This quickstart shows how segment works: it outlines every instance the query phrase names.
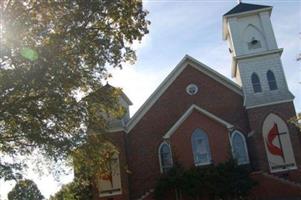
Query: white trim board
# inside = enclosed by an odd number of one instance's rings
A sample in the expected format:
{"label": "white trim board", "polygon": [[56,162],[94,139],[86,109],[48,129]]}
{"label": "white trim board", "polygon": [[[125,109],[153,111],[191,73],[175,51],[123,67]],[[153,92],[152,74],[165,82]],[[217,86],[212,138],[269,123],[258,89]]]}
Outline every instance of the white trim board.
{"label": "white trim board", "polygon": [[283,52],[283,48],[278,48],[278,49],[263,51],[265,52],[258,52],[245,55],[237,56],[233,56],[232,58],[231,75],[232,77],[236,77],[237,71],[238,66],[237,68],[238,61],[243,60],[251,59],[252,58],[257,57],[261,57],[274,54],[279,54],[281,56]]}
{"label": "white trim board", "polygon": [[216,121],[223,125],[228,129],[230,129],[234,127],[233,125],[227,122],[213,114],[204,109],[203,109],[198,106],[194,104],[190,106],[190,107],[177,121],[168,131],[163,137],[165,139],[169,139],[172,135],[178,128],[192,113],[195,110]]}
{"label": "white trim board", "polygon": [[190,65],[201,72],[207,75],[211,78],[222,84],[236,93],[242,96],[243,96],[242,90],[240,86],[221,74],[202,63],[192,57],[188,55],[185,55],[184,57],[164,80],[157,88],[152,94],[138,110],[134,115],[129,121],[127,124],[127,128],[126,133],[130,132],[146,113],[155,103],[166,90],[174,81],[188,65]]}
{"label": "white trim board", "polygon": [[289,100],[285,100],[273,102],[261,104],[250,106],[246,107],[247,110],[250,109],[256,108],[260,107],[273,105],[278,104],[292,102],[295,100],[293,99],[287,99]]}

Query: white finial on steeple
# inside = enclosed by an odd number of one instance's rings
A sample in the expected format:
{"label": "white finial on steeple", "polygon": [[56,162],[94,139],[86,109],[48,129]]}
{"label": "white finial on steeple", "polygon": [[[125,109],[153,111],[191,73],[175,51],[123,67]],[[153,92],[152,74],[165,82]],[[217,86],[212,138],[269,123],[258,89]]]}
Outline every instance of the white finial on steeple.
{"label": "white finial on steeple", "polygon": [[237,3],[240,4],[241,2],[241,0],[237,0]]}

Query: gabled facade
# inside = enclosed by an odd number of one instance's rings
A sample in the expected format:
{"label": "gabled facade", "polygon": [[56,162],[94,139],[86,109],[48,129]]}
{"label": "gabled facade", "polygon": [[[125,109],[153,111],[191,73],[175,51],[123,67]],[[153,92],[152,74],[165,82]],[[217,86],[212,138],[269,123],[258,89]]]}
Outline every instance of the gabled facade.
{"label": "gabled facade", "polygon": [[228,43],[231,50],[233,76],[237,79],[235,83],[187,54],[128,122],[117,127],[108,133],[112,143],[119,151],[119,168],[114,171],[116,180],[102,180],[103,184],[112,188],[104,190],[102,185],[98,185],[100,192],[95,193],[95,199],[108,200],[125,200],[152,199],[152,193],[158,179],[166,171],[177,161],[187,168],[193,166],[214,165],[226,161],[230,158],[235,158],[239,164],[248,165],[253,170],[252,177],[260,183],[252,192],[253,197],[257,199],[294,198],[301,197],[301,186],[295,182],[301,182],[301,146],[300,135],[297,130],[286,121],[296,115],[293,103],[293,96],[288,90],[280,59],[282,50],[277,47],[270,20],[272,7],[241,3],[223,16],[224,24],[224,38]]}

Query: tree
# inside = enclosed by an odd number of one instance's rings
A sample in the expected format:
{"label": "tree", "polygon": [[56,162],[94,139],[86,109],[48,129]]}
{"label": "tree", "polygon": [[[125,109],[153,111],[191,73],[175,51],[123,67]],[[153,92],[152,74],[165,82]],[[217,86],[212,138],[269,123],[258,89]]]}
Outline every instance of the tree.
{"label": "tree", "polygon": [[62,186],[62,187],[57,193],[50,197],[50,200],[85,200],[92,199],[92,189],[91,182],[86,182],[80,179],[76,178],[70,183]]}
{"label": "tree", "polygon": [[214,194],[220,199],[225,200],[246,199],[247,196],[251,189],[255,186],[256,182],[250,178],[249,173],[250,175],[250,170],[247,169],[246,166],[238,165],[234,160],[230,160],[228,161],[220,164],[216,166],[216,171],[215,176],[210,177],[212,180],[208,182],[213,182],[214,190]]}
{"label": "tree", "polygon": [[299,129],[299,132],[301,132],[301,113],[298,113],[297,116],[290,119],[289,122],[290,123],[294,125],[295,125],[295,127]]}
{"label": "tree", "polygon": [[182,199],[182,196],[187,196],[193,199],[199,199],[203,197],[208,197],[211,199],[230,200],[241,199],[239,200],[245,199],[250,191],[256,184],[249,176],[250,172],[245,166],[238,165],[234,160],[230,160],[224,163],[221,163],[215,166],[193,167],[190,169],[186,170],[176,165],[166,174],[159,179],[157,184],[155,188],[154,195],[157,200],[165,199],[165,195],[170,194],[173,190],[176,191],[176,199]]}
{"label": "tree", "polygon": [[167,194],[168,193],[175,193],[176,199],[177,200],[181,199],[182,193],[181,195],[181,190],[183,186],[183,179],[185,171],[183,167],[178,163],[176,162],[173,168],[172,168],[158,180],[157,184],[154,191],[154,195],[155,199],[159,200],[163,200]]}
{"label": "tree", "polygon": [[32,180],[24,179],[26,180],[21,180],[17,182],[13,189],[8,193],[8,200],[43,200],[44,198],[37,186]]}
{"label": "tree", "polygon": [[[42,155],[55,161],[65,159],[76,149],[91,141],[103,141],[102,137],[87,135],[87,130],[93,129],[96,134],[104,132],[107,128],[107,118],[121,116],[122,110],[118,102],[119,89],[103,90],[102,80],[106,79],[110,76],[107,66],[120,67],[126,62],[134,62],[136,57],[131,45],[135,41],[140,41],[144,35],[148,33],[147,27],[149,23],[146,19],[147,11],[143,10],[142,2],[138,0],[125,1],[121,0],[71,0],[67,1],[57,0],[53,1],[33,0],[20,1],[16,0],[5,0],[0,3],[1,20],[0,26],[0,154],[9,156],[28,155],[34,150],[39,149]],[[10,163],[0,158],[0,176],[9,179],[16,178],[16,170],[22,168],[22,163]],[[82,99],[78,96],[88,96]]]}

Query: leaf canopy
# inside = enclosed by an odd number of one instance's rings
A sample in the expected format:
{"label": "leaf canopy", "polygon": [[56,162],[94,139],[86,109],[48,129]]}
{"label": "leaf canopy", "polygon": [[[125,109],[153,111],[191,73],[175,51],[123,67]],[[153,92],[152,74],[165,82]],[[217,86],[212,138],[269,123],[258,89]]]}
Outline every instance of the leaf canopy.
{"label": "leaf canopy", "polygon": [[32,180],[24,179],[26,180],[21,180],[17,182],[17,183],[14,187],[8,194],[8,200],[43,200],[44,198],[37,186]]}
{"label": "leaf canopy", "polygon": [[[134,41],[140,41],[144,35],[148,33],[148,22],[145,18],[148,12],[143,9],[142,1],[136,0],[127,1],[121,0],[55,0],[51,1],[37,0],[5,0],[0,3],[1,18],[0,23],[0,123],[0,154],[13,156],[30,154],[34,149],[39,149],[48,157],[56,160],[65,158],[77,148],[88,142],[87,129],[91,127],[99,133],[106,131],[107,119],[101,113],[107,113],[111,116],[117,117],[122,115],[122,109],[118,103],[120,89],[108,90],[101,90],[103,86],[102,82],[110,76],[107,66],[120,67],[127,62],[134,62],[136,58],[135,53],[131,46]],[[1,170],[11,166],[0,159],[0,178],[6,175]],[[87,95],[87,98],[80,98]]]}

